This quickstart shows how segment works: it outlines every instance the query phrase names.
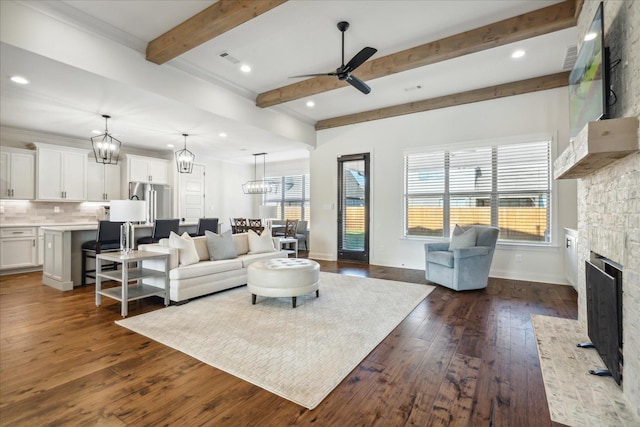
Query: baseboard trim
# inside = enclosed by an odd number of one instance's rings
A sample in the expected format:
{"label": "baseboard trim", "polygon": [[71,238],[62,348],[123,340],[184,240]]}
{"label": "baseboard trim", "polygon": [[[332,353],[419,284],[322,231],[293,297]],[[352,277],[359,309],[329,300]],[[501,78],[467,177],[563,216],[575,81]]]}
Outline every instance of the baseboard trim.
{"label": "baseboard trim", "polygon": [[334,254],[321,253],[313,252],[309,252],[308,258],[326,261],[336,261],[337,259]]}
{"label": "baseboard trim", "polygon": [[10,275],[41,271],[43,270],[42,266],[36,266],[32,267],[28,267],[11,269],[3,270],[0,271],[0,276]]}
{"label": "baseboard trim", "polygon": [[553,275],[546,275],[542,273],[535,273],[535,274],[510,271],[491,269],[489,277],[513,280],[534,282],[555,284],[560,285],[571,286],[566,278]]}

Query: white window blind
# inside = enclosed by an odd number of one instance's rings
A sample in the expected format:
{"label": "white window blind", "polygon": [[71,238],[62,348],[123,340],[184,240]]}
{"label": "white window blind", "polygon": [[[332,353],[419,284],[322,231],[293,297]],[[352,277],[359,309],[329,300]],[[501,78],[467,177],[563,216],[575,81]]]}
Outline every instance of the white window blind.
{"label": "white window blind", "polygon": [[278,191],[273,193],[268,193],[264,195],[263,203],[266,205],[273,205],[278,206],[278,219],[294,219],[310,221],[310,205],[309,201],[310,195],[310,176],[306,174],[304,175],[297,175],[273,177],[269,177],[268,179],[278,183]]}
{"label": "white window blind", "polygon": [[455,224],[476,224],[497,226],[501,229],[500,240],[550,242],[550,141],[490,146],[470,149],[433,152],[405,155],[405,235],[410,236],[448,237]]}

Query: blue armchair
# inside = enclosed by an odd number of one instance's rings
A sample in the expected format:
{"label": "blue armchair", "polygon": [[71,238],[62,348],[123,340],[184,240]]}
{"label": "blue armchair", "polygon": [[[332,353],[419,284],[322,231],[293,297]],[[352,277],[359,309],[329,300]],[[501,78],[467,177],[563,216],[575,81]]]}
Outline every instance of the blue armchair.
{"label": "blue armchair", "polygon": [[425,243],[425,276],[427,280],[455,290],[468,290],[481,289],[487,286],[489,272],[499,232],[499,228],[486,226],[473,225],[461,228],[466,231],[474,227],[476,236],[475,246],[449,250],[450,242],[434,243]]}

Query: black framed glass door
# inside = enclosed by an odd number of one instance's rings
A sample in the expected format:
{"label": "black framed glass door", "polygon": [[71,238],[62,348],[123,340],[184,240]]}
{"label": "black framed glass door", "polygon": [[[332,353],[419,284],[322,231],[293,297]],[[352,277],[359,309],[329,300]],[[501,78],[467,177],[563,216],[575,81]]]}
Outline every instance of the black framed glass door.
{"label": "black framed glass door", "polygon": [[365,262],[369,263],[369,205],[370,183],[369,153],[349,155],[338,157],[338,259]]}

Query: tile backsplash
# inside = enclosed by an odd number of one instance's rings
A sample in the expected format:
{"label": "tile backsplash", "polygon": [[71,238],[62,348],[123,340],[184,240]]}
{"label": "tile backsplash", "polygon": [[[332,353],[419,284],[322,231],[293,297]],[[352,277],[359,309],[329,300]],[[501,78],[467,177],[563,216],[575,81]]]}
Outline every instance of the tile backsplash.
{"label": "tile backsplash", "polygon": [[79,203],[63,202],[44,202],[24,201],[0,200],[0,221],[3,225],[20,224],[53,224],[86,223],[97,222],[103,205],[103,203],[95,202],[85,202]]}

